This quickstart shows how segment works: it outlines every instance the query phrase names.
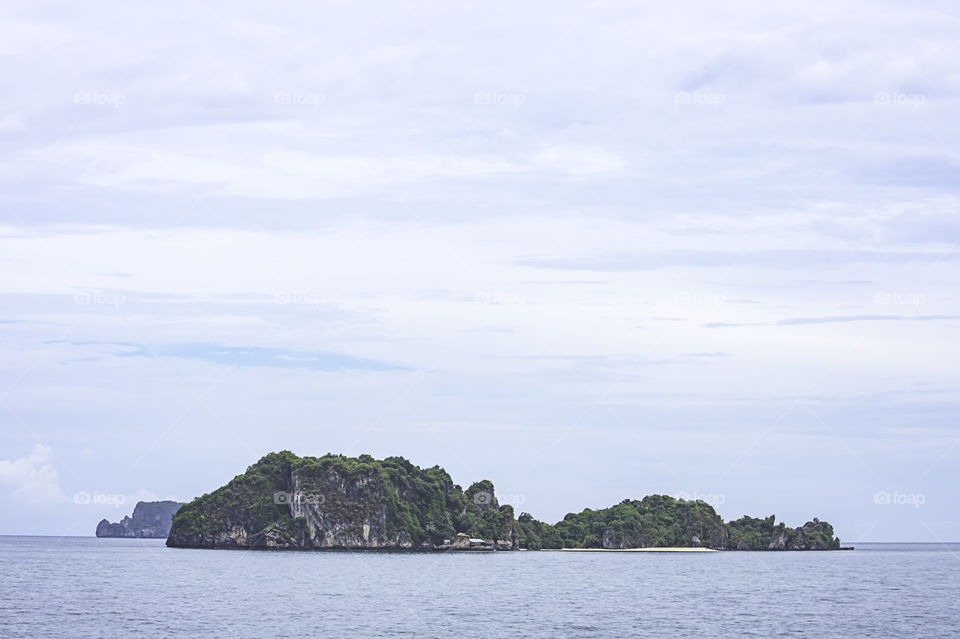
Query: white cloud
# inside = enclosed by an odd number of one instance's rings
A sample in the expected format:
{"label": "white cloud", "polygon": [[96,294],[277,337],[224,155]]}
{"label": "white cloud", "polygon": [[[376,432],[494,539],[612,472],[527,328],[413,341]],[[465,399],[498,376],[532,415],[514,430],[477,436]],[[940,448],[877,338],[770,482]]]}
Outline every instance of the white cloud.
{"label": "white cloud", "polygon": [[[280,148],[265,153],[262,149],[219,147],[210,139],[209,146],[186,150],[174,148],[105,144],[95,140],[60,144],[33,152],[30,161],[71,168],[72,179],[77,185],[136,191],[175,191],[200,186],[213,195],[294,200],[309,198],[343,197],[367,194],[405,183],[428,183],[440,180],[482,180],[501,175],[543,173],[564,177],[590,177],[621,172],[624,162],[616,154],[593,148],[553,147],[534,153],[507,159],[488,153],[454,155],[438,154],[368,155],[341,153],[325,154]],[[251,127],[237,126],[238,136]]]}
{"label": "white cloud", "polygon": [[18,112],[0,116],[0,133],[5,133],[19,131],[25,129],[24,117],[22,112]]}
{"label": "white cloud", "polygon": [[[419,423],[519,424],[516,453],[533,459],[551,429],[568,425],[604,459],[630,454],[609,411],[589,411],[605,397],[668,458],[688,459],[694,447],[665,435],[698,424],[751,453],[741,465],[748,478],[821,454],[824,425],[800,409],[780,424],[777,402],[814,394],[823,418],[856,451],[883,428],[890,449],[911,450],[910,426],[927,424],[948,454],[935,470],[950,485],[949,429],[958,411],[957,321],[782,323],[791,318],[960,315],[956,286],[957,180],[958,21],[938,4],[858,0],[814,7],[733,0],[720,6],[608,1],[586,5],[419,4],[417,12],[384,3],[269,7],[242,1],[212,5],[187,21],[167,8],[108,1],[80,11],[52,11],[43,3],[9,0],[0,23],[0,126],[5,151],[0,162],[0,323],[0,377],[24,378],[14,394],[56,446],[82,438],[96,450],[69,457],[88,489],[125,497],[142,485],[187,497],[209,489],[268,449],[354,453],[365,424],[391,429],[398,437],[380,453],[416,456],[425,463],[456,464],[449,450],[431,451]],[[169,344],[235,349],[260,346],[282,353],[339,352],[411,367],[373,374],[237,366],[197,358],[145,357]],[[60,495],[48,448],[1,464],[3,485],[34,501]],[[507,479],[518,465],[502,461],[502,446],[483,462],[472,441],[466,454],[479,473]],[[735,489],[712,484],[736,459],[710,447],[700,484],[733,495]],[[942,453],[910,461],[894,452],[868,461],[878,470],[911,466],[918,478]],[[806,433],[779,459],[775,434],[750,447],[773,423]],[[818,477],[832,495],[843,466],[820,465]],[[553,496],[535,514],[581,505]],[[591,485],[584,499],[601,506],[607,498]],[[613,498],[629,483],[611,478]]]}
{"label": "white cloud", "polygon": [[22,498],[29,504],[54,503],[64,501],[64,495],[59,483],[59,476],[53,461],[53,452],[51,448],[37,443],[30,454],[22,458],[11,460],[0,460],[0,482],[12,487],[13,496]]}

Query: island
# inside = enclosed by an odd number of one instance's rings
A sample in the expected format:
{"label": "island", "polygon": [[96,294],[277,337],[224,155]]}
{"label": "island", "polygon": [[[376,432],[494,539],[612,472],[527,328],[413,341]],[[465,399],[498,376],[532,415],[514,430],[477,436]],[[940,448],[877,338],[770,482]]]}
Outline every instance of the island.
{"label": "island", "polygon": [[125,516],[119,523],[112,523],[105,519],[101,520],[97,526],[96,531],[96,537],[149,538],[165,539],[169,535],[173,516],[183,504],[175,501],[153,501],[149,502],[139,501],[135,507],[132,516]]}
{"label": "island", "polygon": [[841,548],[830,524],[815,518],[800,527],[790,528],[772,516],[761,518],[745,517],[725,523],[708,502],[657,495],[622,502],[609,508],[568,514],[563,520],[551,525],[522,512],[517,518],[511,505],[499,505],[492,482],[483,479],[463,490],[442,467],[420,468],[400,456],[378,460],[366,454],[357,457],[329,454],[319,457],[300,457],[289,451],[268,454],[225,485],[182,506],[174,516],[166,545],[181,548],[311,550],[473,551],[583,549],[700,548],[718,550],[833,550]]}

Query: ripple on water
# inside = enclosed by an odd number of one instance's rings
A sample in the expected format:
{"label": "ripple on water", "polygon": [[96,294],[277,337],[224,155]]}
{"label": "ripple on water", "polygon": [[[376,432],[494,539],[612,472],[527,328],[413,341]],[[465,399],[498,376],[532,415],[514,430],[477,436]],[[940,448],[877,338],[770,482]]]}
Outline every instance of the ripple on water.
{"label": "ripple on water", "polygon": [[960,564],[948,549],[889,547],[844,553],[714,553],[707,556],[583,553],[520,553],[470,554],[274,553],[167,549],[162,541],[0,537],[0,636],[72,638],[130,635],[156,637],[377,636],[542,637],[571,636],[606,637],[655,636],[673,637],[740,636],[892,637],[897,636],[952,637],[960,626],[956,594],[960,589]]}

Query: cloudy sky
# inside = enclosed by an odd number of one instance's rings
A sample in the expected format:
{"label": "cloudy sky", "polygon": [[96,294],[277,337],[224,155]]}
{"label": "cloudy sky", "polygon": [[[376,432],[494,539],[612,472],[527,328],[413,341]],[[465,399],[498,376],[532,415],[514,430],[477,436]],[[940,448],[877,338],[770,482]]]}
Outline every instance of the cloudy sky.
{"label": "cloudy sky", "polygon": [[205,2],[72,4],[10,1],[0,9],[0,511],[0,534],[91,534],[101,516],[119,520],[139,498],[193,498],[219,486],[267,452],[402,455],[423,466],[441,464],[462,484],[489,477],[504,500],[545,520],[655,492],[709,499],[725,518],[774,514],[795,526],[815,516],[832,521],[843,540],[960,540],[958,342],[960,15],[954,2],[634,3],[272,3]]}

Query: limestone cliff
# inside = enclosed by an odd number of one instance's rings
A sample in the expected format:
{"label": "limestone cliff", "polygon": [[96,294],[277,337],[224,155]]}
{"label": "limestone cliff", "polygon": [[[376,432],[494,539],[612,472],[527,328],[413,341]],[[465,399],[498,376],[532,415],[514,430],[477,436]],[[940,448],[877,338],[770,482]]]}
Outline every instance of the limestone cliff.
{"label": "limestone cliff", "polygon": [[477,482],[464,492],[440,467],[422,469],[397,456],[378,461],[365,454],[356,459],[332,454],[319,458],[298,456],[286,451],[267,455],[223,487],[186,504],[175,517],[166,545],[180,547],[231,548],[436,550],[449,549],[513,549],[517,547],[516,527],[511,506],[499,506],[490,481]]}
{"label": "limestone cliff", "polygon": [[676,499],[667,495],[651,495],[639,500],[626,500],[609,508],[571,513],[552,526],[523,513],[515,520],[511,505],[499,506],[491,481],[479,481],[463,491],[440,466],[423,469],[398,456],[377,460],[365,454],[355,458],[329,454],[319,458],[301,457],[285,451],[267,455],[226,485],[183,506],[175,515],[166,545],[181,547],[224,548],[407,550],[486,550],[576,548],[700,547],[729,550],[828,550],[840,548],[831,525],[815,518],[798,528],[788,528],[772,516],[762,519],[745,516],[727,523],[705,501]]}
{"label": "limestone cliff", "polygon": [[615,506],[598,510],[587,509],[579,513],[570,513],[561,521],[553,525],[537,521],[525,512],[518,517],[520,547],[533,549],[568,548],[593,548],[616,549],[652,547],[701,547],[721,550],[832,550],[841,547],[831,525],[816,518],[801,527],[791,529],[776,521],[773,515],[764,519],[747,516],[725,523],[712,506],[703,501],[677,499],[667,495],[651,495],[639,500],[626,500]]}
{"label": "limestone cliff", "polygon": [[96,537],[166,538],[170,530],[173,515],[183,504],[173,501],[167,501],[145,502],[141,501],[136,504],[132,516],[125,516],[119,523],[112,523],[105,519],[101,520],[96,529]]}

